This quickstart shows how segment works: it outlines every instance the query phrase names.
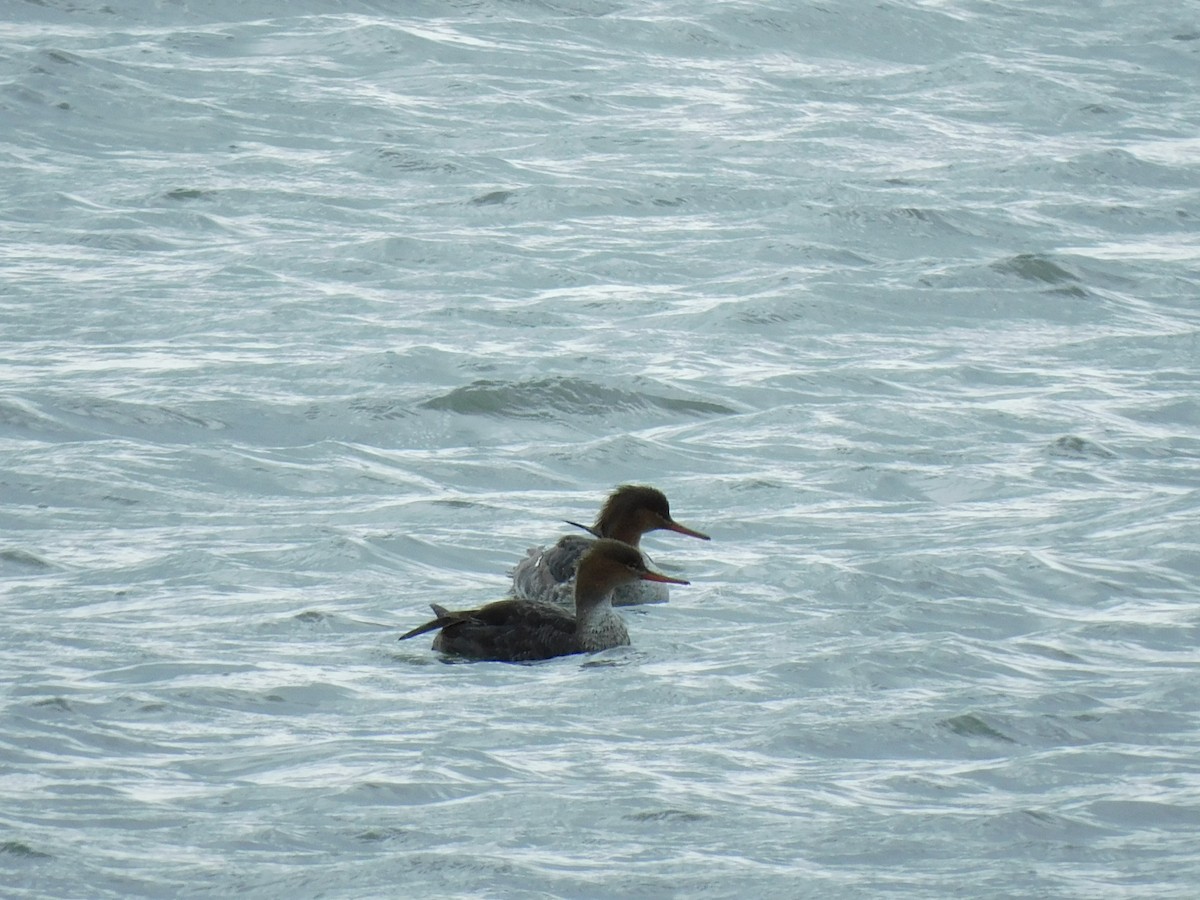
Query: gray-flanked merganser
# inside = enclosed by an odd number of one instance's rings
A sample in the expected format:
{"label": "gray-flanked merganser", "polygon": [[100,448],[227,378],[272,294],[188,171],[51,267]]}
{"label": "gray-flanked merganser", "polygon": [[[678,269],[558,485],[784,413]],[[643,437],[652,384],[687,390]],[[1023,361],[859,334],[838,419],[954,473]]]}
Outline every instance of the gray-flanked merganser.
{"label": "gray-flanked merganser", "polygon": [[[534,548],[513,568],[511,593],[515,598],[555,604],[567,609],[571,608],[575,570],[583,553],[593,544],[595,538],[612,538],[638,548],[642,534],[656,530],[667,530],[708,541],[709,536],[675,522],[672,518],[666,496],[656,488],[642,485],[621,485],[608,497],[592,527],[568,521],[593,536],[565,535],[550,547]],[[619,587],[613,597],[613,605],[620,606],[668,602],[668,590],[664,585],[639,582]]]}
{"label": "gray-flanked merganser", "polygon": [[453,612],[433,603],[432,608],[437,618],[401,636],[401,640],[439,629],[432,649],[448,654],[479,660],[522,662],[596,651],[630,644],[624,621],[613,609],[611,599],[614,588],[641,580],[685,585],[689,582],[649,570],[637,549],[613,539],[597,539],[579,562],[575,583],[575,615],[555,606],[521,599],[506,599],[472,610]]}

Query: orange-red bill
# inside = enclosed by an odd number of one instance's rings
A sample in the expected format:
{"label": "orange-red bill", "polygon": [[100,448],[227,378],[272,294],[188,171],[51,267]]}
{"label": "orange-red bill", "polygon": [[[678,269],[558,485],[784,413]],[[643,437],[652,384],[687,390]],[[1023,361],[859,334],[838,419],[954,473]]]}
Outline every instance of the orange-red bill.
{"label": "orange-red bill", "polygon": [[641,580],[684,585],[690,585],[688,581],[672,577],[656,572],[647,570],[640,573]]}
{"label": "orange-red bill", "polygon": [[685,535],[704,540],[711,540],[708,535],[692,529],[672,520],[668,519],[664,527],[669,530]]}

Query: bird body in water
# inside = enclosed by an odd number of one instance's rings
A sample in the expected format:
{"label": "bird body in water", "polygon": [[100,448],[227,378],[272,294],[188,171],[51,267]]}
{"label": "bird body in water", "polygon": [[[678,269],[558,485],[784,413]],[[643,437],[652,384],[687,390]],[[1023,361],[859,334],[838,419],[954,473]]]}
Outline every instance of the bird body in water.
{"label": "bird body in water", "polygon": [[[710,536],[673,521],[666,495],[653,487],[641,485],[621,485],[609,496],[592,527],[569,522],[591,535],[565,535],[550,547],[534,548],[513,568],[511,593],[515,598],[555,604],[569,610],[573,599],[575,570],[584,553],[600,538],[616,539],[637,548],[643,534],[656,530],[667,530],[708,541]],[[668,602],[668,590],[665,585],[640,581],[617,588],[612,605],[621,606]]]}
{"label": "bird body in water", "polygon": [[522,662],[597,651],[630,644],[623,620],[611,607],[612,591],[620,585],[641,581],[682,584],[689,582],[649,570],[637,549],[613,539],[597,539],[580,560],[575,581],[575,611],[573,615],[556,606],[522,599],[505,599],[474,610],[453,612],[433,603],[435,619],[401,636],[400,641],[438,629],[432,649],[452,655],[479,660]]}

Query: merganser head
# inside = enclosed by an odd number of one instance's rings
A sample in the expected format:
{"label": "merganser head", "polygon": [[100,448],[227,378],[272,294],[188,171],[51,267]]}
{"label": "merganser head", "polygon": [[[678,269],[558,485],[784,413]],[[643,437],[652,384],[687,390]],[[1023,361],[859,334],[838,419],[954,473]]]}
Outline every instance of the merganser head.
{"label": "merganser head", "polygon": [[586,598],[596,603],[621,585],[639,580],[688,585],[688,581],[668,576],[648,569],[640,552],[630,545],[613,539],[602,538],[596,540],[580,560],[576,578],[576,602]]}
{"label": "merganser head", "polygon": [[673,520],[666,496],[655,488],[643,485],[620,485],[607,499],[591,531],[599,537],[614,538],[636,547],[642,534],[656,530],[668,530],[704,540],[710,540],[708,535],[687,527]]}

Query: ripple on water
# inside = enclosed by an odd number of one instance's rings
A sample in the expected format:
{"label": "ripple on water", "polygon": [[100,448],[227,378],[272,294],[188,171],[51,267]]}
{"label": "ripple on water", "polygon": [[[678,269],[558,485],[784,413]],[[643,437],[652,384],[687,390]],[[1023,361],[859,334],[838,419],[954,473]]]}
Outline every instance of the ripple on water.
{"label": "ripple on water", "polygon": [[625,390],[578,378],[555,377],[521,382],[503,382],[480,380],[419,404],[424,408],[468,415],[489,415],[506,417],[548,419],[563,416],[610,416],[624,412],[659,410],[686,416],[730,415],[736,411],[726,405],[696,398],[641,390]]}
{"label": "ripple on water", "polygon": [[[944,897],[984,897],[1199,896],[1198,491],[1195,36],[1165,0],[1111,0],[1099,17],[1085,4],[899,4],[582,0],[403,4],[294,2],[268,19],[249,3],[8,3],[0,38],[4,227],[0,373],[1,782],[0,878],[7,896],[233,896]],[[515,560],[581,520],[621,481],[655,483],[711,544],[648,534],[649,554],[692,582],[666,605],[627,612],[632,649],[525,666],[445,661],[423,644],[395,641],[435,603],[464,608],[503,596]]]}

